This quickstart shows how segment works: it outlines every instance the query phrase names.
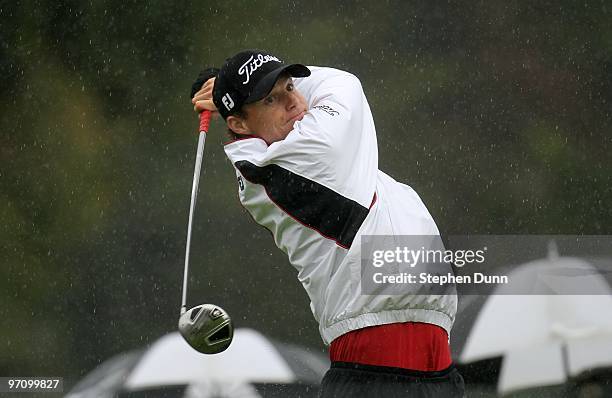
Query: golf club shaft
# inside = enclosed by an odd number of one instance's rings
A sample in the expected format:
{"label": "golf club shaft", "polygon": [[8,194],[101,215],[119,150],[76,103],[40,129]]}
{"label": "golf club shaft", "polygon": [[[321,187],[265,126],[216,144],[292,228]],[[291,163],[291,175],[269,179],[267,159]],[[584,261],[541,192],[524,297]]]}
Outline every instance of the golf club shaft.
{"label": "golf club shaft", "polygon": [[193,220],[201,170],[204,147],[211,115],[211,111],[204,111],[200,113],[200,123],[198,145],[197,149],[193,180],[189,216],[187,234],[187,238],[185,256],[184,275],[182,293],[182,299],[180,312],[181,316],[186,310],[187,287],[188,281],[188,273],[190,253],[190,246]]}

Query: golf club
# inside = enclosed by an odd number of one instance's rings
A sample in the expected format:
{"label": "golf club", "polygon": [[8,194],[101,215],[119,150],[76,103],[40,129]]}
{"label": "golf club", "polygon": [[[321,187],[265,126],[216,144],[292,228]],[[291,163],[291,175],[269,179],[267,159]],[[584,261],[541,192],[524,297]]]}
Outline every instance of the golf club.
{"label": "golf club", "polygon": [[201,353],[210,354],[220,353],[230,346],[233,336],[233,325],[230,317],[221,307],[211,304],[204,304],[198,305],[188,310],[186,304],[190,247],[193,218],[199,182],[203,154],[206,136],[210,121],[211,111],[200,112],[200,120],[199,137],[193,181],[187,235],[181,308],[178,327],[180,333],[190,346]]}

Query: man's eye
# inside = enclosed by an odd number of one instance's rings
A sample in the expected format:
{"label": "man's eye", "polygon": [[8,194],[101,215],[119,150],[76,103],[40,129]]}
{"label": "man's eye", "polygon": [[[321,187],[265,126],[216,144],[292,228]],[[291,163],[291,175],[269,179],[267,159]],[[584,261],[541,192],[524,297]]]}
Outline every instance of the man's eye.
{"label": "man's eye", "polygon": [[272,104],[274,102],[274,98],[273,96],[269,96],[265,98],[264,101],[265,104]]}
{"label": "man's eye", "polygon": [[287,86],[287,91],[293,91],[294,87],[295,86],[291,83],[290,82]]}

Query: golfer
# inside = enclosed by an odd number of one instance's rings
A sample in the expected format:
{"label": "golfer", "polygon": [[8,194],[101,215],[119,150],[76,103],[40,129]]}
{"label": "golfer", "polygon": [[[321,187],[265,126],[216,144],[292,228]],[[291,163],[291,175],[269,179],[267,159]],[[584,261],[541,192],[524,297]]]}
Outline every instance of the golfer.
{"label": "golfer", "polygon": [[330,346],[331,367],[322,381],[321,397],[463,397],[463,380],[452,364],[448,337],[456,314],[456,295],[407,294],[403,295],[362,295],[360,276],[360,237],[366,235],[439,235],[435,222],[415,191],[379,170],[376,132],[371,112],[358,77],[337,69],[284,63],[279,57],[263,51],[247,50],[234,55],[218,70],[210,70],[195,83],[194,110],[218,112],[225,120],[232,140],[223,148],[236,170],[239,199],[255,221],[271,231],[277,246],[287,255],[307,293],[324,343]]}

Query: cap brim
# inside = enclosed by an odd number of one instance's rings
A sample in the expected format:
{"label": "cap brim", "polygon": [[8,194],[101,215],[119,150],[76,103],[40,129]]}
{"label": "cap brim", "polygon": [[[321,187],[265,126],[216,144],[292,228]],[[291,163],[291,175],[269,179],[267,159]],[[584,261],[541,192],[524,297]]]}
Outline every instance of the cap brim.
{"label": "cap brim", "polygon": [[270,93],[270,92],[276,83],[280,75],[284,72],[288,72],[293,77],[305,77],[310,76],[311,72],[305,65],[299,64],[292,64],[290,65],[284,65],[270,72],[258,82],[253,91],[245,101],[244,104],[256,102],[260,100]]}

